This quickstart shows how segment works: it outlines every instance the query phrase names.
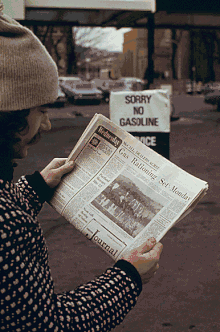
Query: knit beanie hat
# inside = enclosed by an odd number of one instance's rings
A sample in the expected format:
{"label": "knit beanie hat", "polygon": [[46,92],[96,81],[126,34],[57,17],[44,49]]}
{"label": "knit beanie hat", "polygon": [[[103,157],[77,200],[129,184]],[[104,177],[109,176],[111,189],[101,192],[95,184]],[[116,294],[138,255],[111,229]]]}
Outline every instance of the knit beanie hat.
{"label": "knit beanie hat", "polygon": [[57,98],[58,94],[58,74],[56,65],[46,49],[39,40],[28,28],[24,27],[16,21],[2,12],[2,5],[0,2],[0,111],[10,111],[27,109],[54,102]]}

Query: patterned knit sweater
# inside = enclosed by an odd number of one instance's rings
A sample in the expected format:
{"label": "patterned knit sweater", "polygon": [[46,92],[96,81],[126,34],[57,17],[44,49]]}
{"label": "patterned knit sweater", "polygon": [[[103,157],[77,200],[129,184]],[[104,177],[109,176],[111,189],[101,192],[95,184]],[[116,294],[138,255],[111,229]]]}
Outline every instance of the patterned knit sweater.
{"label": "patterned knit sweater", "polygon": [[48,263],[48,254],[41,228],[37,220],[37,216],[45,199],[49,197],[50,190],[39,173],[35,171],[35,174],[21,178],[16,185],[11,181],[0,180],[0,278],[1,320],[0,327],[1,331],[14,332],[24,331],[28,332],[37,331],[109,331],[122,322],[128,312],[133,308],[142,289],[140,277],[134,266],[123,260],[118,261],[115,265],[93,281],[80,286],[74,290],[59,294],[54,293],[53,281]]}

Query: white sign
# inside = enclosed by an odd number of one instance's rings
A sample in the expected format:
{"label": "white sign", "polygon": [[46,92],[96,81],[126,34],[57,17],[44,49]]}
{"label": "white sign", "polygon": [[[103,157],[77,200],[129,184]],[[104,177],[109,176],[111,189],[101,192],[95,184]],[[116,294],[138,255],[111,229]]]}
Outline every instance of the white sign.
{"label": "white sign", "polygon": [[[73,8],[88,9],[105,9],[116,10],[114,9],[121,10],[137,10],[155,12],[156,10],[156,0],[79,0],[81,1],[75,0],[25,0],[26,7],[53,8],[68,8],[75,9]],[[15,2],[18,0],[9,0]]]}
{"label": "white sign", "polygon": [[166,91],[160,89],[158,90],[132,91],[112,92],[110,96],[110,119],[119,126],[125,130],[129,132],[159,132],[170,133],[170,100],[168,95]]}
{"label": "white sign", "polygon": [[25,8],[35,8],[44,9],[48,8],[63,9],[80,9],[84,10],[95,9],[118,10],[141,11],[146,11],[154,13],[156,10],[156,0],[79,0],[81,1],[75,0],[3,0],[4,8],[4,13],[13,18],[21,20],[25,19]]}

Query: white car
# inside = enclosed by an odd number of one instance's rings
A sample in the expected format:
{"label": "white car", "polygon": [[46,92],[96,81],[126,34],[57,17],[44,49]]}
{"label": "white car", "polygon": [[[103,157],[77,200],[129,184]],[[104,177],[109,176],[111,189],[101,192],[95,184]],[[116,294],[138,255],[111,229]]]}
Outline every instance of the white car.
{"label": "white car", "polygon": [[83,81],[79,77],[75,76],[72,76],[74,77],[59,77],[59,86],[60,86],[62,91],[68,98],[72,98],[73,97],[71,92],[70,92],[75,83]]}
{"label": "white car", "polygon": [[81,80],[81,78],[77,76],[66,76],[64,77],[59,77],[59,82],[61,83],[69,81],[77,81]]}
{"label": "white car", "polygon": [[128,90],[135,91],[142,91],[144,90],[145,82],[143,79],[132,77],[122,77],[117,80],[119,81],[123,81],[125,84]]}
{"label": "white car", "polygon": [[63,90],[66,94],[73,102],[85,100],[90,101],[95,101],[98,103],[100,103],[103,97],[103,96],[102,92],[98,89],[97,88],[95,83],[93,82],[79,80],[81,81],[74,81],[76,82],[69,81],[69,82],[62,85]]}

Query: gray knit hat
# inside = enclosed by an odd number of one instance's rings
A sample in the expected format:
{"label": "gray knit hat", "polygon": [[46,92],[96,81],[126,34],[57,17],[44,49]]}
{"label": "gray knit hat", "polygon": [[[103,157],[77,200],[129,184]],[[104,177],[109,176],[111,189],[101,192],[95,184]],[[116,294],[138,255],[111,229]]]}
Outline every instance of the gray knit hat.
{"label": "gray knit hat", "polygon": [[2,4],[0,4],[0,111],[9,111],[27,109],[54,102],[58,95],[58,74],[56,65],[46,49],[39,40],[29,29],[24,27],[20,24],[8,16],[2,13]]}

